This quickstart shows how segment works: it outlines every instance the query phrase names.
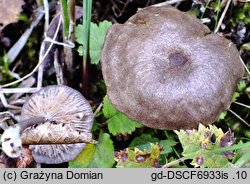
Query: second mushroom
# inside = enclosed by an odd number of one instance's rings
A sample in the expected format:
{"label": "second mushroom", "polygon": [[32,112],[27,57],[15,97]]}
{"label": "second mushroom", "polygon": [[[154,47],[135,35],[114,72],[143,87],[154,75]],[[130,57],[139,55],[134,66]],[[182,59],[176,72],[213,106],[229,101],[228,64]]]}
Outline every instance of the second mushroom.
{"label": "second mushroom", "polygon": [[107,93],[110,100],[117,109],[127,115],[132,119],[140,122],[146,126],[159,129],[188,129],[197,128],[199,123],[206,125],[215,122],[220,113],[229,108],[232,96],[236,88],[237,81],[243,76],[244,68],[240,60],[238,51],[233,43],[221,36],[211,33],[208,27],[204,25],[195,17],[170,6],[165,7],[147,7],[139,11],[124,24],[114,24],[108,31],[102,52],[101,62],[103,75],[107,88]]}
{"label": "second mushroom", "polygon": [[87,138],[91,143],[91,130],[93,122],[93,113],[90,105],[86,99],[81,94],[81,93],[67,86],[60,85],[60,86],[55,85],[46,87],[35,93],[27,100],[22,109],[21,118],[20,122],[16,125],[5,130],[1,138],[3,149],[7,155],[14,158],[20,156],[22,144],[21,139],[25,141],[37,144],[38,145],[30,145],[29,148],[31,149],[34,159],[37,163],[56,164],[66,162],[75,158],[82,150],[85,146],[85,143],[68,144],[73,137],[73,142],[79,136],[83,136],[81,139]]}

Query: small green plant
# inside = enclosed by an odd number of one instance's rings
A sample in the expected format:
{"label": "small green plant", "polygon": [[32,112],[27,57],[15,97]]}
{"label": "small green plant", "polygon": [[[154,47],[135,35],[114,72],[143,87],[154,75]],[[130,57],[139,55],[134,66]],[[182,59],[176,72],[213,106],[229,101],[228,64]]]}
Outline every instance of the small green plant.
{"label": "small green plant", "polygon": [[237,24],[237,23],[242,22],[243,22],[245,26],[250,24],[250,2],[246,2],[242,4],[240,4],[238,8],[234,8],[233,12],[233,16],[231,20],[231,22],[234,28]]}
{"label": "small green plant", "polygon": [[[91,61],[91,64],[98,64],[100,60],[100,58],[102,46],[104,42],[105,36],[108,29],[112,24],[111,22],[105,20],[105,21],[99,23],[99,25],[96,24],[91,22],[90,27],[89,46],[89,53]],[[78,25],[76,28],[76,40],[80,45],[77,51],[78,51],[79,55],[83,56],[83,50],[84,44],[88,44],[84,42],[83,33],[85,29],[85,26],[83,25]]]}

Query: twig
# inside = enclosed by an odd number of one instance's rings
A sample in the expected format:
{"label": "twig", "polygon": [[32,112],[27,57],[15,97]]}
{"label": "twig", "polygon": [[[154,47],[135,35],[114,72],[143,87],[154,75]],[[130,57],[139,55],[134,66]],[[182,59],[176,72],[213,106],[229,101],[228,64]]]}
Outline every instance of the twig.
{"label": "twig", "polygon": [[54,65],[56,76],[58,86],[59,85],[64,84],[63,70],[60,64],[59,63],[58,59],[59,59],[58,57],[59,53],[57,49],[54,53]]}
{"label": "twig", "polygon": [[168,0],[168,1],[156,4],[152,5],[152,6],[156,7],[160,7],[168,5],[173,5],[171,4],[179,3],[183,1],[186,1],[184,0]]}
{"label": "twig", "polygon": [[[31,77],[30,77],[27,79],[21,82],[19,86],[16,88],[25,88],[29,90],[29,88],[30,88],[35,84],[36,80],[33,76]],[[23,93],[16,93],[12,95],[8,98],[8,100],[11,104],[14,100],[15,101],[20,98],[23,94]],[[4,90],[8,88],[3,88]],[[24,93],[27,93],[26,90]],[[8,89],[12,89],[14,88],[10,88]],[[1,93],[1,88],[0,91]]]}
{"label": "twig", "polygon": [[246,125],[249,127],[250,127],[250,124],[249,124],[242,118],[236,113],[230,109],[227,110],[232,113],[234,115]]}
{"label": "twig", "polygon": [[[41,89],[42,85],[43,77],[43,71],[44,67],[42,66],[44,66],[42,62],[38,69],[37,84],[37,88],[40,89]],[[40,62],[42,58],[45,51],[45,45],[44,41],[41,45],[39,53],[39,62]]]}
{"label": "twig", "polygon": [[232,0],[228,0],[225,8],[224,9],[222,14],[220,18],[217,26],[214,32],[215,33],[217,33],[220,28],[220,27],[225,16],[230,4]]}
{"label": "twig", "polygon": [[101,102],[97,108],[94,113],[94,117],[96,117],[97,114],[101,109],[103,105]]}
{"label": "twig", "polygon": [[41,60],[33,70],[28,74],[18,80],[12,82],[1,86],[0,87],[7,87],[15,84],[20,82],[34,74],[39,67],[42,63],[49,53],[54,43],[52,43],[54,42],[58,34],[60,27],[62,19],[62,17],[60,14],[60,19],[55,33],[54,38],[53,36],[53,42],[52,42],[51,43],[49,46],[49,47]]}
{"label": "twig", "polygon": [[43,0],[44,9],[45,13],[45,19],[44,32],[46,33],[49,27],[49,5],[48,0]]}
{"label": "twig", "polygon": [[[63,17],[63,40],[65,43],[70,42],[68,43],[72,43],[74,42],[74,38],[73,33],[74,33],[75,15],[75,0],[60,0],[61,10]],[[64,47],[64,62],[66,66],[66,69],[68,73],[68,77],[71,79],[73,72],[73,66],[74,56],[72,48],[66,47]]]}
{"label": "twig", "polygon": [[[43,0],[43,2],[45,13],[45,22],[44,26],[45,38],[49,27],[49,5],[48,0]],[[39,66],[38,70],[37,85],[37,90],[41,89],[42,88],[43,74],[43,63]],[[42,44],[40,49],[39,56],[39,61],[40,61],[44,52],[45,46],[45,44]]]}
{"label": "twig", "polygon": [[247,105],[239,102],[232,102],[239,105],[240,105],[249,109],[250,109],[250,106]]}
{"label": "twig", "polygon": [[239,55],[240,60],[248,74],[249,76],[250,74],[250,72],[244,62],[240,56]]}
{"label": "twig", "polygon": [[162,168],[167,168],[179,163],[184,161],[188,159],[189,158],[183,157],[182,158],[175,160],[162,166]]}
{"label": "twig", "polygon": [[0,88],[0,94],[7,93],[32,93],[37,91],[37,88],[5,88],[7,89],[3,88]]}
{"label": "twig", "polygon": [[72,48],[71,49],[75,47],[75,44],[73,42],[69,41],[66,42],[68,43],[60,42],[55,40],[54,42],[53,39],[49,38],[51,37],[47,37],[43,40],[46,42],[52,42],[56,45],[60,45],[68,48]]}

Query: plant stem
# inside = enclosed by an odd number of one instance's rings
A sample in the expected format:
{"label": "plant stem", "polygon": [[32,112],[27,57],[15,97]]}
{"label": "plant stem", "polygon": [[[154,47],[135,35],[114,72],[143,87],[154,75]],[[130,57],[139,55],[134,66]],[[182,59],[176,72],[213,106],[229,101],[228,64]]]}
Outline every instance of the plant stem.
{"label": "plant stem", "polygon": [[249,127],[250,127],[250,124],[249,124],[242,118],[236,113],[230,109],[227,110],[232,113],[234,115],[246,125]]}
{"label": "plant stem", "polygon": [[247,108],[250,109],[250,106],[239,102],[232,102],[234,103]]}
{"label": "plant stem", "polygon": [[[218,23],[219,15],[220,11],[217,11],[216,14],[215,24],[214,28],[214,32],[215,34],[218,30],[218,25],[217,27]],[[221,1],[219,0],[218,3],[221,3]]]}
{"label": "plant stem", "polygon": [[[174,152],[177,156],[179,159],[177,160],[181,159],[181,156],[180,155],[174,147],[175,146],[171,146],[171,148],[172,148]],[[167,131],[164,131],[167,138],[167,139],[171,139]],[[183,162],[184,165],[186,165],[183,161],[185,160],[181,160],[180,162]],[[166,165],[167,165],[167,164],[166,163]],[[169,167],[169,166],[168,165],[168,167]]]}
{"label": "plant stem", "polygon": [[189,158],[183,157],[181,158],[180,158],[171,162],[168,163],[162,166],[162,168],[167,168],[179,163],[184,161]]}
{"label": "plant stem", "polygon": [[70,20],[68,12],[69,12],[68,9],[68,7],[67,0],[61,0],[61,8],[63,16],[63,24],[64,38],[67,40],[68,39],[69,29]]}
{"label": "plant stem", "polygon": [[218,18],[219,12],[217,12],[216,21],[215,29],[214,33],[217,33],[219,30],[223,20],[225,16],[230,4],[231,4],[231,0],[228,0],[228,1],[225,8],[224,9],[224,10],[219,20],[219,21],[218,23]]}
{"label": "plant stem", "polygon": [[84,28],[83,37],[83,60],[82,79],[82,91],[84,95],[84,96],[88,97],[89,95],[89,80],[88,67],[89,63],[88,59],[89,47],[89,36],[90,28],[92,5],[92,0],[84,0],[83,3],[83,24]]}
{"label": "plant stem", "polygon": [[240,157],[234,165],[236,167],[241,167],[250,160],[250,153],[246,153]]}
{"label": "plant stem", "polygon": [[202,19],[203,18],[207,8],[211,0],[207,0],[209,1],[206,3],[204,12],[202,14],[200,19]]}

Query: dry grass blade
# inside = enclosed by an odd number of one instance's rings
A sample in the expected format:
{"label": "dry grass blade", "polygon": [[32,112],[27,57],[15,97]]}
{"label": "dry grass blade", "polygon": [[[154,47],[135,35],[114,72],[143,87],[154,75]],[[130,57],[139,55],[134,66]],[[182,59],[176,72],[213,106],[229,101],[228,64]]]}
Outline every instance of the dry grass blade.
{"label": "dry grass blade", "polygon": [[60,27],[62,19],[61,15],[60,18],[57,28],[57,29],[52,41],[49,46],[49,47],[46,51],[42,58],[37,65],[32,71],[33,72],[31,72],[18,80],[14,81],[4,85],[0,86],[0,87],[4,88],[5,87],[11,86],[22,81],[27,78],[31,76],[36,72],[39,67],[43,62],[49,53],[51,49],[54,44],[54,42],[59,32]]}
{"label": "dry grass blade", "polygon": [[228,0],[226,5],[220,18],[217,26],[214,32],[217,33],[219,30],[223,20],[224,20],[224,18],[229,7],[229,5],[230,5],[232,0]]}

